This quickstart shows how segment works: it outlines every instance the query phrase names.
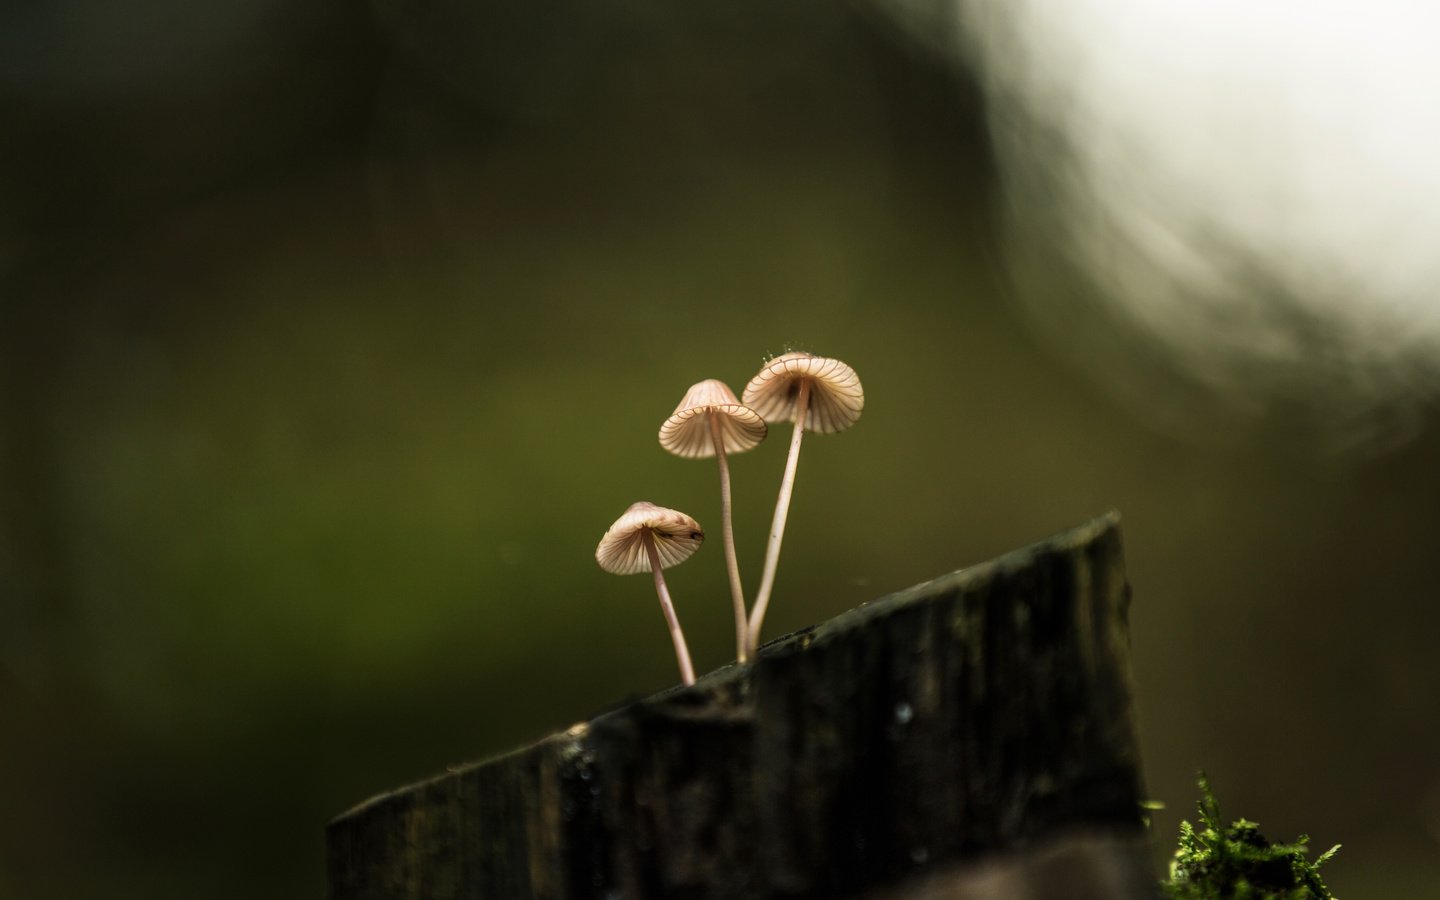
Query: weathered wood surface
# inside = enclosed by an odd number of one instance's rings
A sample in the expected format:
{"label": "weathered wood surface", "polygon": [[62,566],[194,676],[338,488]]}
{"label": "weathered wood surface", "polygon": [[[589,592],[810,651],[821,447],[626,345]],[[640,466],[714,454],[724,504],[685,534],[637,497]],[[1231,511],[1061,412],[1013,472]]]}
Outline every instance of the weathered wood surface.
{"label": "weathered wood surface", "polygon": [[327,831],[329,894],[333,900],[384,898],[772,898],[1153,897],[1141,816],[1141,776],[1131,708],[1127,621],[1128,595],[1117,515],[1112,514],[1033,546],[886,597],[768,644],[750,666],[719,669],[688,689],[676,688],[633,703],[507,755],[375,798],[333,820]]}

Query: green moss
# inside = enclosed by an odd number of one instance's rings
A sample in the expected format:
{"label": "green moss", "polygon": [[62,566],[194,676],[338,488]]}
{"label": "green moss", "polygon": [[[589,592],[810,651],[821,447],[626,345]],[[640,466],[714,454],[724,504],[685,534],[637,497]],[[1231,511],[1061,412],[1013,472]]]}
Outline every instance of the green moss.
{"label": "green moss", "polygon": [[1338,844],[1312,862],[1308,860],[1308,836],[1302,836],[1292,844],[1273,844],[1262,835],[1256,823],[1240,819],[1227,827],[1222,825],[1219,805],[1203,773],[1198,780],[1202,796],[1198,805],[1200,824],[1198,828],[1187,821],[1181,822],[1178,848],[1170,867],[1170,879],[1163,884],[1165,896],[1174,900],[1211,900],[1215,898],[1235,898],[1239,900],[1335,900],[1319,875],[1319,868],[1339,850]]}

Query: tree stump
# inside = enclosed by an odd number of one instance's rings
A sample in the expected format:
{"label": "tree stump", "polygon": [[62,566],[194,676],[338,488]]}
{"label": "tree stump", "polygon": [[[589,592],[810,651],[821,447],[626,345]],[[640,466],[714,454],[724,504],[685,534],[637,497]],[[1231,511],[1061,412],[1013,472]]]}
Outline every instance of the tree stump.
{"label": "tree stump", "polygon": [[752,665],[723,667],[692,686],[655,694],[503,756],[371,799],[331,822],[326,833],[331,900],[483,898],[773,898],[1154,897],[1144,828],[1139,758],[1131,709],[1126,584],[1118,515],[1112,513],[1054,538],[880,599],[765,645]]}

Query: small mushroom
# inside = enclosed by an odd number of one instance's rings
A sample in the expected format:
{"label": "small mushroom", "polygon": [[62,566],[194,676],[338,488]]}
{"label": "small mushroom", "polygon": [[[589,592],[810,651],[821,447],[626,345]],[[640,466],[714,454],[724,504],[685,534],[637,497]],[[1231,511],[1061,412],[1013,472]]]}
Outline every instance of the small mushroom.
{"label": "small mushroom", "polygon": [[596,560],[604,571],[624,575],[652,571],[657,594],[670,632],[684,685],[693,685],[695,678],[689,652],[661,570],[682,562],[699,548],[704,538],[703,530],[695,519],[681,512],[641,501],[632,504],[606,532],[596,549]]}
{"label": "small mushroom", "polygon": [[662,425],[659,432],[659,442],[664,449],[679,456],[691,458],[715,457],[719,465],[724,549],[736,621],[737,659],[743,664],[748,658],[748,619],[733,538],[731,489],[727,454],[753,449],[767,435],[767,425],[758,413],[740,403],[730,388],[719,380],[711,379],[692,385],[673,413]]}
{"label": "small mushroom", "polygon": [[768,361],[743,390],[743,403],[759,413],[767,422],[793,421],[795,425],[772,525],[762,577],[748,624],[748,636],[751,653],[758,647],[760,632],[772,592],[804,432],[834,433],[848,428],[858,420],[864,407],[863,387],[854,369],[841,361],[801,352],[789,352]]}

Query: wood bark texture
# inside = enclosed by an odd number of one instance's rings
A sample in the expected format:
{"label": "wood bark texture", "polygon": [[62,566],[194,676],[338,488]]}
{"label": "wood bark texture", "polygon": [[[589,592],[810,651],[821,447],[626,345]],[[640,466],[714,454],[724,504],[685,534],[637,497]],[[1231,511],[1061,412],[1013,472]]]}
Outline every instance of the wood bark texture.
{"label": "wood bark texture", "polygon": [[332,821],[327,829],[328,883],[331,900],[499,898],[734,898],[1153,897],[1142,819],[1142,786],[1131,701],[1125,576],[1118,515],[1112,513],[1049,540],[880,599],[764,646],[752,664],[718,669],[689,689],[676,688],[626,705],[515,752],[374,798]]}

